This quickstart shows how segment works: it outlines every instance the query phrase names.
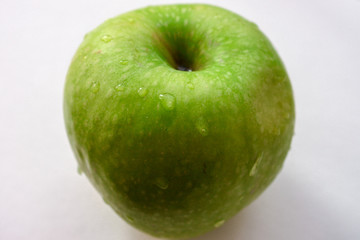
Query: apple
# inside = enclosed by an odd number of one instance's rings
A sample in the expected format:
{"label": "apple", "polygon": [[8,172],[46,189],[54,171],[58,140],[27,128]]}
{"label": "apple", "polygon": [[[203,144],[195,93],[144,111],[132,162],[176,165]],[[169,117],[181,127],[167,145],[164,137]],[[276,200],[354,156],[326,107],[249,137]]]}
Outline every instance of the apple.
{"label": "apple", "polygon": [[64,92],[64,117],[69,140],[81,170],[115,212],[131,225],[154,236],[169,238],[183,238],[196,236],[218,227],[255,199],[274,179],[281,167],[289,149],[294,129],[294,103],[291,85],[283,64],[270,42],[255,24],[232,12],[215,6],[199,4],[152,6],[129,12],[108,20],[85,36],[69,67]]}

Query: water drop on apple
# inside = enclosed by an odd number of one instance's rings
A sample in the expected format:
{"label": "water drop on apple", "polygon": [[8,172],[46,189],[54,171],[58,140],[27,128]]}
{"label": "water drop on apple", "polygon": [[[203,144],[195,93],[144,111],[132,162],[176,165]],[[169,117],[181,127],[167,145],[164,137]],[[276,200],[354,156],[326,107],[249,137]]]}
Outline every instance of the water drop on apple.
{"label": "water drop on apple", "polygon": [[145,97],[148,93],[148,89],[146,88],[141,87],[141,88],[138,89],[138,95],[141,97]]}
{"label": "water drop on apple", "polygon": [[78,174],[81,175],[82,175],[83,171],[81,167],[80,168],[80,164],[77,169]]}
{"label": "water drop on apple", "polygon": [[126,215],[126,219],[129,220],[127,221],[131,223],[134,222],[134,217],[133,219],[130,215]]}
{"label": "water drop on apple", "polygon": [[169,184],[167,179],[164,177],[159,177],[155,179],[155,185],[160,188],[164,190],[168,188],[168,184]]}
{"label": "water drop on apple", "polygon": [[115,90],[119,92],[124,91],[125,90],[125,86],[124,88],[123,84],[119,84],[115,86]]}
{"label": "water drop on apple", "polygon": [[223,225],[225,221],[223,220],[221,220],[217,222],[214,224],[215,229],[216,228],[217,228]]}
{"label": "water drop on apple", "polygon": [[194,87],[193,83],[187,83],[187,85],[186,86],[190,89],[194,89]]}
{"label": "water drop on apple", "polygon": [[159,98],[164,109],[169,110],[169,111],[174,109],[175,108],[176,100],[176,99],[172,94],[166,93],[162,94],[161,95],[160,93]]}
{"label": "water drop on apple", "polygon": [[96,93],[99,91],[100,87],[100,83],[96,81],[93,81],[91,84],[91,92]]}
{"label": "water drop on apple", "polygon": [[207,136],[208,134],[208,125],[206,121],[202,118],[201,118],[197,121],[196,126],[196,127],[199,132],[202,136]]}
{"label": "water drop on apple", "polygon": [[113,37],[112,39],[112,36],[107,34],[108,35],[105,35],[101,37],[101,41],[105,42],[106,43],[110,43],[108,42],[112,41]]}
{"label": "water drop on apple", "polygon": [[128,63],[128,61],[126,60],[121,60],[118,62],[122,65],[127,65]]}
{"label": "water drop on apple", "polygon": [[263,151],[257,158],[254,164],[249,173],[249,176],[253,176],[257,173],[258,169],[259,166],[263,158]]}

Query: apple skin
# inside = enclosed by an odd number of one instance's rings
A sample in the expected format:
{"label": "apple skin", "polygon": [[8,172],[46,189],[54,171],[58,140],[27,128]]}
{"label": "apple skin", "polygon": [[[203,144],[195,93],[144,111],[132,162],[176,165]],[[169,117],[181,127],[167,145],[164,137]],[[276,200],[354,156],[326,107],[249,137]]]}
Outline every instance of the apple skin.
{"label": "apple skin", "polygon": [[86,35],[73,59],[67,75],[64,94],[64,116],[68,137],[80,168],[110,206],[125,220],[135,227],[156,237],[181,238],[197,236],[221,225],[256,198],[273,180],[281,168],[290,146],[294,128],[294,103],[291,85],[285,69],[279,57],[269,41],[256,25],[227,10],[211,5],[190,4],[179,5],[151,6],[124,14],[107,21]]}

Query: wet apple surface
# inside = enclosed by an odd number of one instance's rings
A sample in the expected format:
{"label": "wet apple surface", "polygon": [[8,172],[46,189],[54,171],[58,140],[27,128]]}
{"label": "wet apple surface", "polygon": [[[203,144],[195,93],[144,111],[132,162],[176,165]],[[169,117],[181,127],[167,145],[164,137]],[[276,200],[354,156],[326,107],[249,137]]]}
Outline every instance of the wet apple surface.
{"label": "wet apple surface", "polygon": [[273,180],[281,168],[289,149],[294,129],[295,114],[292,90],[287,73],[279,57],[269,41],[255,24],[228,10],[209,5],[189,4],[145,7],[110,19],[86,35],[74,57],[68,72],[64,95],[64,114],[68,136],[79,166],[109,205],[130,224],[141,230],[158,237],[179,238],[196,236],[220,226],[256,198]]}

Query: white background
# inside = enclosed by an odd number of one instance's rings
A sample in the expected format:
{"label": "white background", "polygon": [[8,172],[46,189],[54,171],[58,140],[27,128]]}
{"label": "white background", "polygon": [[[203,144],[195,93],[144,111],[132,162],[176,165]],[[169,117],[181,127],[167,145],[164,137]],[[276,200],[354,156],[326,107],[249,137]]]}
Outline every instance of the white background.
{"label": "white background", "polygon": [[[273,43],[285,63],[291,79],[295,95],[297,116],[295,137],[284,167],[277,179],[257,200],[222,227],[196,239],[200,240],[271,239],[282,240],[327,239],[360,239],[360,26],[360,0],[316,0],[298,1],[292,0],[263,1],[257,0],[235,1],[206,1],[227,8],[257,23]],[[58,1],[36,0],[21,1],[1,0],[0,7],[0,240],[25,239],[62,239],[149,240],[154,239],[130,227],[106,205],[85,177],[77,174],[77,165],[72,153],[65,133],[62,112],[62,99],[64,80],[71,58],[86,33],[110,17],[150,4],[146,1],[121,1],[69,0]],[[152,0],[151,4],[169,3],[174,1]]]}

